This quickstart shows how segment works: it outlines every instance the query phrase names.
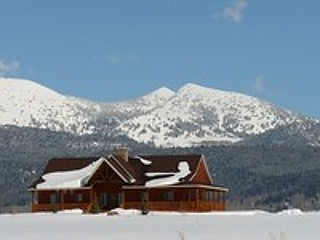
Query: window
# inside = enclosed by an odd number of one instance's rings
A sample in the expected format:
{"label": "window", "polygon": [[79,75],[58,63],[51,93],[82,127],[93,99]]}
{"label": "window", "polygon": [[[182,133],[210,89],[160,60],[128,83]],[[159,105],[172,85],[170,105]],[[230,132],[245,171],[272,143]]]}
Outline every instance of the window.
{"label": "window", "polygon": [[210,201],[214,202],[212,201],[214,201],[214,192],[212,191],[210,191]]}
{"label": "window", "polygon": [[57,202],[58,196],[57,198],[57,193],[51,193],[50,196],[50,204],[56,204]]}
{"label": "window", "polygon": [[76,193],[75,196],[75,202],[79,203],[83,201],[83,194],[81,193]]}
{"label": "window", "polygon": [[219,195],[218,191],[214,191],[213,194],[213,200],[214,202],[218,202],[219,200]]}
{"label": "window", "polygon": [[211,191],[206,191],[205,194],[205,200],[207,201],[211,201]]}
{"label": "window", "polygon": [[122,202],[122,194],[120,193],[118,193],[118,205],[120,206]]}
{"label": "window", "polygon": [[188,193],[188,200],[191,201],[196,199],[196,194],[195,190],[189,190]]}
{"label": "window", "polygon": [[167,201],[174,201],[174,192],[170,191],[169,192],[165,192],[164,195],[164,200]]}
{"label": "window", "polygon": [[100,196],[100,200],[99,198],[100,203],[100,207],[106,207],[107,205],[107,194],[105,193],[101,193]]}
{"label": "window", "polygon": [[217,195],[216,196],[217,192],[210,191],[206,191],[205,196],[205,200],[208,201],[212,202],[216,200],[214,199],[219,197]]}
{"label": "window", "polygon": [[117,200],[115,193],[109,193],[109,200],[108,198],[109,202],[109,208],[114,208],[116,206]]}

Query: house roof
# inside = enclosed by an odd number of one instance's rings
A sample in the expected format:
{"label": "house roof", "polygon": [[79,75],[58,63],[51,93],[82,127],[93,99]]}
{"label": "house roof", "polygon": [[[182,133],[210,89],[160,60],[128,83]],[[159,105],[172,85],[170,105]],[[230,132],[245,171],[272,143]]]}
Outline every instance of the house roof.
{"label": "house roof", "polygon": [[[72,172],[86,168],[91,164],[97,161],[98,161],[99,157],[79,157],[75,158],[54,158],[49,160],[43,172],[40,177],[33,182],[29,187],[30,189],[39,188],[40,184],[44,183],[46,180],[45,181],[45,176],[47,176],[51,174],[66,173],[66,174]],[[57,176],[57,178],[61,178],[63,176]]]}
{"label": "house roof", "polygon": [[98,169],[102,162],[106,162],[119,176],[123,180],[126,185],[134,185],[139,186],[154,187],[166,185],[189,184],[192,178],[196,173],[198,165],[203,158],[202,155],[141,155],[129,157],[127,161],[119,157],[112,155],[105,157],[97,157],[65,158],[57,158],[49,160],[41,176],[31,184],[30,189],[63,188],[69,188],[84,187],[97,169]]}

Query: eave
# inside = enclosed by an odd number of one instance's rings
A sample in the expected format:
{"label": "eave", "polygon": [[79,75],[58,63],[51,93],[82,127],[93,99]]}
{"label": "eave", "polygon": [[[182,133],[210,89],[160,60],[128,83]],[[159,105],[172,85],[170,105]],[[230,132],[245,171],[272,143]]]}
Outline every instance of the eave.
{"label": "eave", "polygon": [[152,187],[148,187],[140,185],[124,186],[121,188],[126,189],[152,189],[175,188],[200,188],[213,190],[217,190],[227,192],[230,190],[227,188],[222,187],[218,186],[211,185],[197,184],[185,184],[183,185],[167,185]]}

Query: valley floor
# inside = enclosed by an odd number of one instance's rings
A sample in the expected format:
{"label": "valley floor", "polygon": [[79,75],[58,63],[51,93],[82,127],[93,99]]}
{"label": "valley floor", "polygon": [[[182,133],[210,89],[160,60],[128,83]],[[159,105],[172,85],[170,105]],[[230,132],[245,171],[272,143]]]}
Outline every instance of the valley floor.
{"label": "valley floor", "polygon": [[61,239],[92,240],[106,239],[115,240],[132,240],[136,239],[161,240],[189,240],[194,239],[199,240],[203,239],[218,240],[301,240],[319,240],[320,232],[319,224],[320,220],[320,212],[303,213],[298,210],[292,210],[274,214],[256,211],[244,212],[205,213],[199,214],[173,213],[151,213],[148,215],[141,215],[135,211],[130,211],[118,210],[119,215],[109,216],[105,214],[92,215],[82,214],[76,211],[59,213],[13,214],[8,214],[0,215],[0,239],[31,240],[36,240],[40,239],[53,240]]}

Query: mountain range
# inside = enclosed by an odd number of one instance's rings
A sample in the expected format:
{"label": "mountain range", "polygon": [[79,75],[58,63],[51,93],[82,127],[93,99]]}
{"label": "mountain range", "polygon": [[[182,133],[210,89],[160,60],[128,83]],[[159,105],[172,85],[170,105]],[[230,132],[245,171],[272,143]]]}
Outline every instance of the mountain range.
{"label": "mountain range", "polygon": [[187,147],[201,145],[215,145],[252,142],[259,142],[257,138],[268,139],[286,135],[302,133],[298,136],[311,145],[319,145],[319,131],[313,131],[319,128],[319,121],[276,106],[265,101],[243,94],[218,90],[189,83],[183,86],[176,92],[164,87],[158,89],[137,99],[113,103],[100,103],[64,95],[29,80],[1,78],[0,83],[0,125],[9,125],[21,127],[29,127],[68,132],[78,135],[102,133],[114,136],[123,135],[138,142],[160,147]]}

